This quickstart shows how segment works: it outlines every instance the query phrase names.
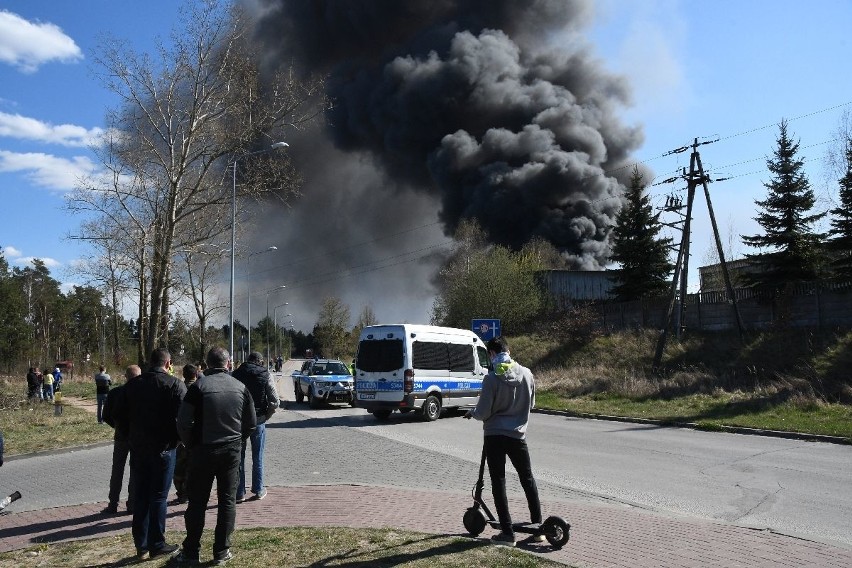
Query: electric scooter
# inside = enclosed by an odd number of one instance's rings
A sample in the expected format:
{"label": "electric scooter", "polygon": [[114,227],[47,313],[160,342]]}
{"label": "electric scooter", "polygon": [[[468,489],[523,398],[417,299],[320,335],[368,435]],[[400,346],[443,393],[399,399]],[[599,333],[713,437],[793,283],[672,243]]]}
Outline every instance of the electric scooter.
{"label": "electric scooter", "polygon": [[[483,448],[479,472],[479,476],[472,492],[474,505],[466,510],[463,517],[463,525],[472,536],[479,536],[488,525],[496,529],[501,529],[500,523],[494,516],[485,503],[482,497],[484,485],[484,472],[486,460],[485,450]],[[560,517],[556,516],[549,516],[541,523],[513,523],[514,532],[538,536],[543,535],[554,549],[561,549],[569,540],[570,524]]]}

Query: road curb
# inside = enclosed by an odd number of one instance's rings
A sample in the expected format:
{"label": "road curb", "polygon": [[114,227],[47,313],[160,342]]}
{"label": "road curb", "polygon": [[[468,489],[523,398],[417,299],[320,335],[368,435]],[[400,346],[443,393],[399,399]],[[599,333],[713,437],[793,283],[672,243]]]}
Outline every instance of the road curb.
{"label": "road curb", "polygon": [[577,418],[603,420],[652,425],[662,427],[687,428],[697,430],[713,432],[722,432],[771,437],[847,445],[852,445],[852,439],[844,437],[805,433],[759,429],[744,427],[720,425],[709,426],[698,423],[616,416],[600,414],[578,412],[569,410],[543,409],[536,408],[532,412]]}
{"label": "road curb", "polygon": [[112,446],[114,442],[111,438],[111,440],[82,445],[40,451],[13,455],[8,456],[4,456],[4,461],[7,462],[27,458],[43,456],[56,455],[107,446]]}

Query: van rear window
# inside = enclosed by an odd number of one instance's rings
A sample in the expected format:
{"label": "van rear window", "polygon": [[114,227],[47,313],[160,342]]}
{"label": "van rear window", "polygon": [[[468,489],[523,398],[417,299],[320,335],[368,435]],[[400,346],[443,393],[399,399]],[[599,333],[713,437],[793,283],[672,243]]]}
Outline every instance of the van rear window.
{"label": "van rear window", "polygon": [[398,340],[366,340],[360,342],[357,357],[357,369],[367,372],[388,372],[402,369],[403,365],[403,343],[401,339]]}

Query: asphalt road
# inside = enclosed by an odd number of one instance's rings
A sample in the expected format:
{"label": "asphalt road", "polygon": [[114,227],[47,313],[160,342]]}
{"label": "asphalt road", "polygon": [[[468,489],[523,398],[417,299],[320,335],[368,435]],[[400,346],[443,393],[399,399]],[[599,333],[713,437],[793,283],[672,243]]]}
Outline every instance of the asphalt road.
{"label": "asphalt road", "polygon": [[[527,432],[534,470],[544,495],[561,498],[611,502],[670,514],[710,519],[852,548],[852,447],[840,445],[737,434],[704,432],[695,430],[538,414],[534,414]],[[430,460],[442,455],[469,464],[460,474],[469,485],[475,480],[481,449],[481,425],[452,415],[426,424],[415,416],[394,413],[388,423],[379,422],[362,410],[339,405],[313,411],[305,404],[294,404],[291,379],[285,375],[278,381],[289,410],[308,420],[356,431],[361,435],[401,443]],[[444,484],[447,480],[422,478],[426,484]],[[373,452],[376,459],[382,459],[382,453]]]}
{"label": "asphalt road", "polygon": [[[659,512],[671,517],[711,519],[739,526],[760,528],[852,549],[852,447],[736,434],[705,432],[535,414],[530,423],[529,436],[533,465],[543,498],[559,501],[600,502]],[[284,372],[278,381],[285,408],[272,418],[267,429],[266,484],[287,487],[342,484],[431,489],[450,492],[469,491],[476,478],[482,442],[480,424],[453,415],[428,424],[410,415],[395,414],[383,424],[361,410],[338,405],[313,411],[305,404],[294,404],[290,376]],[[11,506],[17,512],[106,500],[112,446],[103,446],[9,460],[0,471],[0,495],[19,489],[25,497]],[[508,490],[518,496],[521,488],[511,479]],[[543,513],[563,515],[557,510]]]}

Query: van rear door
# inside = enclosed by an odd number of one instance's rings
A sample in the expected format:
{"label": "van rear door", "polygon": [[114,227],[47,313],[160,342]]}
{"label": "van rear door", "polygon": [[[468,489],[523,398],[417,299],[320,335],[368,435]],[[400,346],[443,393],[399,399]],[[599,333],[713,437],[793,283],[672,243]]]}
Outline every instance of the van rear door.
{"label": "van rear door", "polygon": [[401,402],[403,398],[404,364],[404,347],[402,338],[394,338],[386,339],[376,338],[362,340],[359,345],[356,363],[355,389],[357,394],[357,399],[366,403],[373,402]]}

